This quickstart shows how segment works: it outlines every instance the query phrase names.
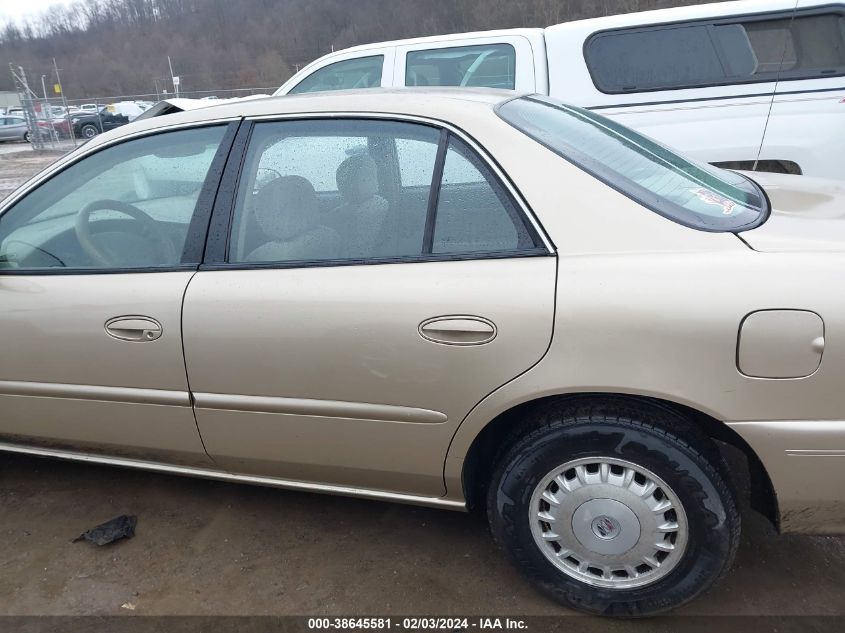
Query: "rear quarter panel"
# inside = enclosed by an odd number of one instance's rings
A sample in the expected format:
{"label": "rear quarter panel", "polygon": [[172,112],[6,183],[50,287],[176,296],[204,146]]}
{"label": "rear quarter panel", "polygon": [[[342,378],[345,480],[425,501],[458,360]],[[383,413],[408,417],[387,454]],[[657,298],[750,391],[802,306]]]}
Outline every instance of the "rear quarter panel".
{"label": "rear quarter panel", "polygon": [[[840,386],[845,370],[845,298],[839,290],[845,280],[843,253],[761,253],[753,251],[733,234],[700,232],[674,223],[637,204],[543,148],[531,147],[503,131],[484,140],[520,189],[557,248],[559,261],[555,324],[551,347],[540,363],[487,397],[465,418],[452,443],[445,466],[448,493],[460,497],[463,460],[473,440],[490,421],[515,405],[546,396],[570,393],[601,392],[649,396],[689,406],[727,424],[748,440],[768,470],[778,495],[785,530],[845,532],[845,508],[838,488],[845,475],[845,393]],[[736,356],[740,323],[751,312],[767,309],[796,309],[814,311],[824,319],[826,347],[820,368],[810,377],[798,379],[752,379],[738,372]],[[791,450],[836,449],[840,457],[802,464]],[[759,431],[774,422],[807,422],[791,438]],[[814,485],[815,497],[799,494]]]}

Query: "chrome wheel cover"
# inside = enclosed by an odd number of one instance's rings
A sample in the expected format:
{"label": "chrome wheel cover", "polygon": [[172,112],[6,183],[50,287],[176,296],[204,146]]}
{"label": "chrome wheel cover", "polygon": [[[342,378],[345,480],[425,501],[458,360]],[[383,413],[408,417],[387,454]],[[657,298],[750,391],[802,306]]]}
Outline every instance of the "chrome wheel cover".
{"label": "chrome wheel cover", "polygon": [[626,460],[604,457],[595,457],[572,460],[552,470],[536,486],[529,505],[529,519],[535,543],[548,560],[567,575],[591,586],[615,589],[642,587],[656,582],[671,572],[682,558],[688,541],[688,525],[686,515],[678,497],[666,483],[649,470]]}

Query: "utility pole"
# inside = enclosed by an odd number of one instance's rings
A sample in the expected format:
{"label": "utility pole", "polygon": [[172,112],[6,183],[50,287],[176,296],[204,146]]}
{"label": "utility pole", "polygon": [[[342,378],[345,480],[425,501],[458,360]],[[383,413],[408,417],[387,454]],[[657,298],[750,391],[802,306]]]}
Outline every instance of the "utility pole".
{"label": "utility pole", "polygon": [[175,95],[177,98],[179,95],[180,78],[174,74],[171,59],[169,55],[167,56],[171,77],[172,81]]}
{"label": "utility pole", "polygon": [[53,59],[54,69],[59,90],[61,95],[67,123],[70,135],[75,148],[76,146],[76,140],[71,121],[67,100],[63,88],[60,76],[60,70],[57,65],[55,57]]}
{"label": "utility pole", "polygon": [[43,94],[45,101],[48,99],[47,91],[45,81],[46,75],[42,74],[41,78]]}
{"label": "utility pole", "polygon": [[25,72],[22,66],[18,66],[17,71],[10,61],[9,67],[23,110],[23,115],[26,121],[34,147],[40,149],[43,147],[43,139],[38,132],[36,112],[34,108],[38,95],[29,88]]}
{"label": "utility pole", "polygon": [[60,76],[60,70],[57,66],[56,60],[57,59],[53,58],[54,69],[56,74],[57,84],[59,85],[59,89],[64,102],[65,99],[65,93],[64,93]]}

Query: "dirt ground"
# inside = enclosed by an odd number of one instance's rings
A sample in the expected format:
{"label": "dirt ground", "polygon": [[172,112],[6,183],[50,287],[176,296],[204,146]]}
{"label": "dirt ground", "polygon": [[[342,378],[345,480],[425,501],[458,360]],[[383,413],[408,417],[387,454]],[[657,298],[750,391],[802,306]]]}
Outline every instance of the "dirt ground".
{"label": "dirt ground", "polygon": [[6,143],[0,144],[0,201],[21,184],[62,155],[57,152],[34,152],[27,143]]}
{"label": "dirt ground", "polygon": [[[409,615],[559,615],[568,613],[534,591],[493,545],[482,516],[191,479],[13,455],[0,455],[0,615],[140,614],[153,615]],[[845,615],[845,538],[778,536],[762,517],[746,509],[741,547],[735,566],[722,583],[678,613],[689,615]],[[139,516],[136,537],[103,547],[70,541],[86,529],[125,512]],[[27,151],[0,156],[0,195],[55,158]],[[612,625],[614,631],[640,629],[632,623]]]}
{"label": "dirt ground", "polygon": [[[493,545],[482,516],[438,510],[184,478],[15,455],[0,455],[0,615],[134,614],[227,615],[370,615],[377,614],[550,615],[567,613],[534,591]],[[746,510],[742,543],[735,567],[719,586],[681,610],[686,615],[845,615],[845,538],[777,536],[761,516]],[[125,512],[139,516],[136,537],[102,547],[70,541],[86,529]]]}

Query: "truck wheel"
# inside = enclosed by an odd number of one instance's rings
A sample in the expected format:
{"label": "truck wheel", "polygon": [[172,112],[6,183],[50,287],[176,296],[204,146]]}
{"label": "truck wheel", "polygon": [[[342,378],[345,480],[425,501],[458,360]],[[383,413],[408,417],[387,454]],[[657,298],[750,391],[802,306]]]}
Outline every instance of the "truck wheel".
{"label": "truck wheel", "polygon": [[712,441],[678,415],[647,407],[583,401],[556,404],[538,413],[521,436],[499,456],[488,491],[487,512],[494,538],[539,589],[567,607],[595,614],[630,617],[651,615],[683,605],[707,589],[730,567],[739,541],[740,518],[734,493],[726,482],[722,459]]}
{"label": "truck wheel", "polygon": [[99,134],[99,130],[95,125],[91,124],[85,124],[80,131],[82,138],[89,139],[93,138]]}

